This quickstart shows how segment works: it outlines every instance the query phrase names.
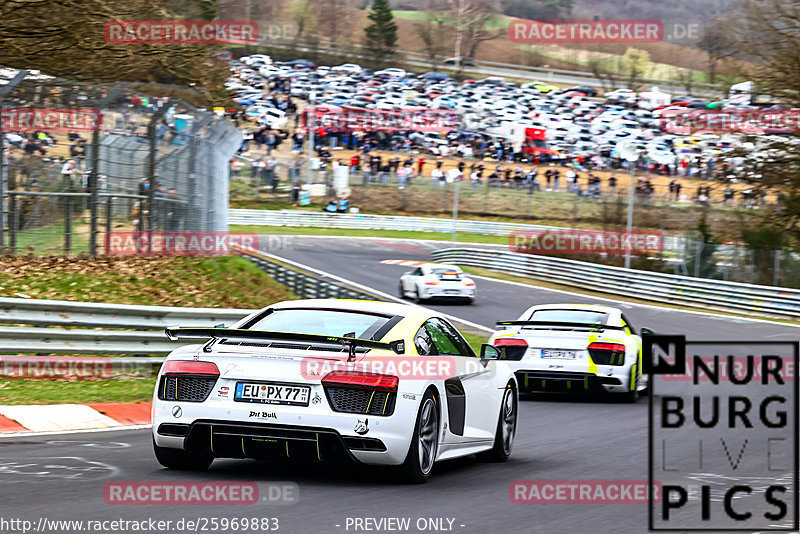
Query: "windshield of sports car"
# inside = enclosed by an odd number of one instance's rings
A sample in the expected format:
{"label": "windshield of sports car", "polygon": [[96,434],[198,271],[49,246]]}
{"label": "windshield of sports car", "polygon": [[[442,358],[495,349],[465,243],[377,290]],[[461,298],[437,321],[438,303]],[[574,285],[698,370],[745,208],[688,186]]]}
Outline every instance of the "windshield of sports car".
{"label": "windshield of sports car", "polygon": [[608,313],[589,310],[560,310],[550,309],[548,310],[535,310],[527,320],[549,322],[581,323],[590,324],[607,324],[608,318]]}
{"label": "windshield of sports car", "polygon": [[390,320],[390,316],[370,314],[356,311],[333,310],[323,309],[277,309],[265,316],[248,328],[252,330],[272,331],[337,336],[341,336],[355,332],[355,337],[363,339],[370,339]]}

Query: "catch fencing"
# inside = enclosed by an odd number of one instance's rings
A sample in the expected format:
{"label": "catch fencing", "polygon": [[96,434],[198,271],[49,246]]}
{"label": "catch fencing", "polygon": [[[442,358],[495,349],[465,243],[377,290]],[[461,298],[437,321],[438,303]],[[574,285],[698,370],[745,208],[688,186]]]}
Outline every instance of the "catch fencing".
{"label": "catch fencing", "polygon": [[546,256],[519,254],[471,248],[448,248],[432,252],[435,261],[487,269],[605,293],[657,302],[691,306],[696,308],[721,310],[728,312],[770,316],[796,320],[800,319],[800,290],[736,283],[629,269]]}
{"label": "catch fencing", "polygon": [[0,248],[11,252],[56,253],[100,253],[108,229],[139,231],[227,231],[229,160],[242,143],[241,134],[232,122],[175,98],[155,98],[123,87],[96,86],[39,75],[0,80],[0,106],[5,120],[0,132],[9,144],[9,151],[0,156]]}

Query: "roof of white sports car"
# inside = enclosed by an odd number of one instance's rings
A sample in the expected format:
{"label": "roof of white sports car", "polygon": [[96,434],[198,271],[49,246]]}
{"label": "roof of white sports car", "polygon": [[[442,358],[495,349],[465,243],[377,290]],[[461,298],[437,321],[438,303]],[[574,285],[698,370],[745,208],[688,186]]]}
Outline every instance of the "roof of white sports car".
{"label": "roof of white sports car", "polygon": [[607,313],[610,312],[620,312],[619,308],[609,306],[593,304],[583,304],[561,303],[549,304],[535,305],[530,307],[529,310],[541,310],[552,309],[559,310],[561,309],[595,311]]}
{"label": "roof of white sports car", "polygon": [[312,308],[317,307],[331,309],[339,309],[347,311],[358,311],[370,313],[378,313],[396,315],[407,317],[414,315],[430,315],[432,314],[423,308],[407,304],[367,300],[345,299],[303,299],[301,300],[282,301],[269,306],[268,308],[282,309],[299,308]]}

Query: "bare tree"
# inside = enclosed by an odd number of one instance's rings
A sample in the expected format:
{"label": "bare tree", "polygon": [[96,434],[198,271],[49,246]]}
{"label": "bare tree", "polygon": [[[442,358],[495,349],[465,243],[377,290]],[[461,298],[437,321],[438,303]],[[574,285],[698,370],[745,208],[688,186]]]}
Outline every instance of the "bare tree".
{"label": "bare tree", "polygon": [[[474,57],[480,44],[484,41],[495,39],[505,32],[501,30],[492,31],[485,28],[495,19],[498,7],[493,0],[445,0],[448,8],[447,14],[450,25],[455,26],[456,34],[454,53],[455,57]],[[461,68],[460,62],[457,68]]]}
{"label": "bare tree", "polygon": [[318,21],[315,8],[311,0],[293,0],[286,8],[286,12],[296,27],[296,32],[294,38],[295,45],[304,35],[313,34],[317,26]]}
{"label": "bare tree", "polygon": [[430,62],[432,70],[436,68],[437,62],[436,57],[446,53],[445,40],[445,31],[444,27],[445,17],[441,10],[434,9],[438,7],[429,2],[423,18],[413,23],[414,30],[422,45],[421,49],[427,56]]}
{"label": "bare tree", "polygon": [[706,27],[702,36],[697,43],[698,48],[706,52],[707,56],[707,70],[709,78],[709,83],[716,83],[716,78],[718,69],[718,65],[721,60],[732,57],[737,53],[737,48],[736,44],[732,39],[732,34],[728,24],[717,19],[713,19]]}
{"label": "bare tree", "polygon": [[[133,0],[122,2],[111,0],[3,0],[0,4],[0,18],[3,28],[0,32],[0,64],[18,68],[38,69],[51,75],[92,82],[123,81],[191,86],[214,102],[225,102],[227,97],[221,84],[227,75],[224,64],[216,57],[216,52],[222,47],[213,45],[109,43],[103,36],[106,22],[117,20],[156,20],[182,17],[184,13],[169,10],[182,5],[158,0]],[[186,15],[196,17],[210,6],[189,1]]]}

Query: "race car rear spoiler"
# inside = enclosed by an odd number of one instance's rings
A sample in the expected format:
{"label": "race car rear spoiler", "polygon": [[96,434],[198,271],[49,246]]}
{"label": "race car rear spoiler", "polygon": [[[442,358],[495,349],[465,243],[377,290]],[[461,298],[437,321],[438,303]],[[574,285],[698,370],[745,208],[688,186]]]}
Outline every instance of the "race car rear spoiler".
{"label": "race car rear spoiler", "polygon": [[404,343],[402,339],[389,342],[384,342],[347,336],[330,336],[311,334],[226,328],[178,327],[166,327],[165,334],[171,341],[188,338],[197,339],[240,339],[292,341],[311,343],[340,344],[349,349],[349,358],[354,360],[357,347],[390,350],[399,355],[404,353]]}
{"label": "race car rear spoiler", "polygon": [[624,330],[626,327],[593,323],[595,324],[574,322],[544,321],[537,321],[515,320],[513,321],[500,321],[496,322],[496,326],[528,326],[553,327],[576,328],[587,328],[595,330],[604,330],[608,329],[613,330]]}

